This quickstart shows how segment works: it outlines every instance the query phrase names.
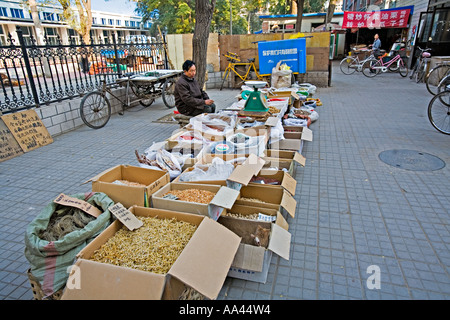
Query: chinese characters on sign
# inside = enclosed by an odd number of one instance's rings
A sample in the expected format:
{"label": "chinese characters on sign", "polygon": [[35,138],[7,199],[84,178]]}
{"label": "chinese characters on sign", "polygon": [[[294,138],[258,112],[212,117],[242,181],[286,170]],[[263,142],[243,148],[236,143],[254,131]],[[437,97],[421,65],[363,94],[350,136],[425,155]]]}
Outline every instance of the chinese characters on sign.
{"label": "chinese characters on sign", "polygon": [[37,114],[33,109],[21,112],[4,115],[1,118],[19,144],[23,151],[26,152],[48,144],[53,142],[53,139]]}
{"label": "chinese characters on sign", "polygon": [[297,48],[288,48],[290,49],[286,49],[268,50],[262,50],[263,56],[273,56],[282,55],[297,54]]}
{"label": "chinese characters on sign", "polygon": [[401,9],[397,10],[386,10],[367,12],[352,12],[348,11],[344,12],[343,27],[344,28],[403,28],[407,27],[407,25],[410,13],[410,9]]}

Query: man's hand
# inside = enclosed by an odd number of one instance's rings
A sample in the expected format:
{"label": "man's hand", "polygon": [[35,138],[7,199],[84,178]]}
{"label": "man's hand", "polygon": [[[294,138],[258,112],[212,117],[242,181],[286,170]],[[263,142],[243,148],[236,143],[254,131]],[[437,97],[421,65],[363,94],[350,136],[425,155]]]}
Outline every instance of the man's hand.
{"label": "man's hand", "polygon": [[214,102],[215,101],[211,99],[207,99],[206,101],[205,99],[205,104],[208,105],[212,105]]}

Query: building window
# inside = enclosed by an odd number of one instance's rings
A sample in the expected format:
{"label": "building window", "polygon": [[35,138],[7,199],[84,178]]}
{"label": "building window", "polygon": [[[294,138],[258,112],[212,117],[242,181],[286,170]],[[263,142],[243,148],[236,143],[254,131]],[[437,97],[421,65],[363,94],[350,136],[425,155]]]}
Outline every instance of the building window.
{"label": "building window", "polygon": [[57,13],[57,15],[56,13],[57,21],[62,21],[62,18],[61,14]]}
{"label": "building window", "polygon": [[129,27],[129,21],[126,20],[125,22],[125,26]]}
{"label": "building window", "polygon": [[3,29],[1,25],[0,26],[0,45],[6,45],[7,43],[7,39]]}
{"label": "building window", "polygon": [[121,20],[116,20],[116,25],[119,26],[121,25]]}
{"label": "building window", "polygon": [[52,21],[54,21],[54,14],[52,13],[47,12],[43,12],[43,20]]}
{"label": "building window", "polygon": [[11,16],[11,17],[16,18],[21,18],[23,19],[24,17],[23,10],[21,9],[10,8]]}
{"label": "building window", "polygon": [[130,21],[130,25],[131,27],[135,27],[136,25],[135,21]]}
{"label": "building window", "polygon": [[114,25],[113,20],[114,19],[108,19],[108,24],[110,25]]}
{"label": "building window", "polygon": [[7,16],[7,11],[5,7],[0,7],[0,16],[2,16],[7,17],[8,15]]}
{"label": "building window", "polygon": [[106,25],[106,19],[105,18],[101,18],[101,23],[102,25]]}
{"label": "building window", "polygon": [[97,24],[97,17],[93,17],[92,19],[92,23],[95,24]]}
{"label": "building window", "polygon": [[47,38],[48,44],[54,45],[58,44],[57,37],[58,39],[58,34],[56,28],[50,28],[46,27],[45,29],[44,27],[45,34]]}
{"label": "building window", "polygon": [[[19,27],[21,28],[25,44],[30,45],[32,44],[30,38],[32,34],[33,36],[33,30],[30,28],[32,27],[24,26]],[[34,38],[36,39],[35,36]]]}
{"label": "building window", "polygon": [[81,43],[80,39],[80,35],[72,29],[67,29],[69,39],[75,44],[77,44],[77,45]]}

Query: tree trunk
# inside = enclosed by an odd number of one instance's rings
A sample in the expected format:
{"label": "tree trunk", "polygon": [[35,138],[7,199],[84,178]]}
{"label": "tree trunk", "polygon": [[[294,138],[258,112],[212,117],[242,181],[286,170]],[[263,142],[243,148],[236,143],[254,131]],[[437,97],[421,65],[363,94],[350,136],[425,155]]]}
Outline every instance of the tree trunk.
{"label": "tree trunk", "polygon": [[[36,44],[41,46],[45,45],[44,38],[44,30],[42,26],[40,21],[38,12],[36,2],[35,0],[29,0],[28,2],[33,22],[35,27],[36,35]],[[51,77],[51,72],[47,57],[42,57],[42,60],[44,69],[44,73],[45,77]]]}
{"label": "tree trunk", "polygon": [[197,0],[195,5],[196,13],[196,23],[195,25],[192,43],[193,47],[193,60],[196,64],[197,71],[196,76],[198,82],[201,88],[203,87],[205,80],[206,70],[207,54],[207,50],[210,26],[215,5],[216,0]]}
{"label": "tree trunk", "polygon": [[297,6],[297,14],[295,32],[298,33],[299,33],[301,29],[302,20],[303,16],[304,0],[296,0]]}
{"label": "tree trunk", "polygon": [[329,5],[327,9],[327,14],[326,14],[324,23],[327,25],[329,23],[330,23],[333,17],[336,5],[335,0],[330,0]]}

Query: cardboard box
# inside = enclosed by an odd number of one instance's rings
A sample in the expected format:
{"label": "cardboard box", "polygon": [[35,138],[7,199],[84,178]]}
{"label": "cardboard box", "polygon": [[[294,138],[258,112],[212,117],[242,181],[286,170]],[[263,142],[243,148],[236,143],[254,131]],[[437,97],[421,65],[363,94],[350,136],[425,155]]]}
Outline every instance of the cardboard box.
{"label": "cardboard box", "polygon": [[[161,219],[166,218],[189,222],[198,226],[196,231],[167,274],[158,274],[88,260],[99,248],[122,227],[122,223],[117,220],[78,253],[76,263],[72,270],[74,278],[69,277],[67,285],[62,297],[63,300],[122,300],[126,299],[177,300],[186,286],[193,288],[209,299],[216,299],[222,287],[241,240],[237,235],[218,223],[206,217],[179,212],[134,206],[129,209],[136,216],[149,216]],[[74,285],[73,280],[78,281],[78,286]]]}
{"label": "cardboard box", "polygon": [[[282,226],[277,223],[265,222],[256,220],[240,219],[232,217],[223,216],[219,218],[219,222],[242,238],[241,243],[232,263],[227,276],[237,278],[264,283],[266,282],[272,254],[272,252],[289,261],[290,250],[291,234]],[[253,235],[257,234],[258,225],[265,229],[270,232],[267,246],[260,246],[256,245]]]}
{"label": "cardboard box", "polygon": [[[269,188],[265,186],[255,185],[249,186],[243,186],[240,190],[240,197],[235,202],[236,205],[241,205],[254,206],[278,210],[283,214],[287,215],[288,213],[291,217],[295,217],[297,203],[293,196],[283,188],[280,186],[274,186]],[[247,200],[245,198],[259,199],[263,202]]]}
{"label": "cardboard box", "polygon": [[291,105],[295,102],[294,101],[299,99],[299,97],[297,93],[292,91],[273,91],[267,93],[267,99],[278,98],[285,97],[289,97],[289,105]]}
{"label": "cardboard box", "polygon": [[[152,195],[151,202],[153,208],[165,209],[170,210],[208,216],[216,220],[215,216],[219,216],[225,212],[226,202],[219,202],[223,207],[214,208],[214,202],[207,204],[175,200],[163,197],[165,194],[173,190],[180,190],[193,189],[206,190],[215,193],[217,197],[220,197],[219,190],[223,187],[219,185],[204,184],[186,183],[181,183],[173,182],[166,185]],[[238,194],[233,197],[237,198]],[[228,206],[231,208],[232,204]]]}
{"label": "cardboard box", "polygon": [[[161,170],[156,170],[127,165],[118,165],[107,170],[90,179],[86,183],[90,181],[92,182],[92,192],[103,192],[109,196],[114,202],[120,202],[127,208],[135,205],[147,207],[150,205],[149,199],[154,192],[170,182],[170,178],[169,173]],[[132,182],[140,183],[145,185],[145,187],[127,186],[114,183],[117,180],[126,180]]]}
{"label": "cardboard box", "polygon": [[[251,182],[251,180],[245,185],[254,185],[265,186],[270,188],[275,187],[281,186],[291,194],[295,196],[296,187],[297,183],[295,179],[287,172],[280,170],[263,169],[254,176],[257,177],[273,179],[280,181],[279,185],[264,184],[256,182]],[[175,179],[171,182],[185,183],[208,184],[226,186],[227,184],[227,180],[209,180],[187,181],[180,181],[181,174]],[[195,167],[190,167],[183,171],[183,173],[191,172]]]}
{"label": "cardboard box", "polygon": [[[258,221],[272,222],[275,223],[284,229],[288,231],[289,229],[289,225],[286,220],[279,211],[279,210],[267,208],[264,208],[256,206],[251,206],[235,204],[231,209],[227,209],[225,215],[220,217],[218,221],[220,223],[224,217],[228,218],[227,213],[236,214],[241,214],[246,220],[245,216],[256,214],[260,216]],[[238,217],[234,219],[239,219]]]}
{"label": "cardboard box", "polygon": [[285,139],[273,143],[269,143],[269,147],[273,149],[298,151],[300,154],[302,151],[304,141],[312,141],[313,137],[312,132],[309,128],[305,127],[297,126],[284,126],[283,128],[285,129],[284,136]]}
{"label": "cardboard box", "polygon": [[[233,144],[234,148],[234,152],[229,154],[245,155],[254,154],[258,156],[262,155],[267,146],[268,141],[270,137],[270,128],[248,128],[244,129],[239,129],[234,131],[233,133],[226,136],[225,140]],[[250,137],[255,138],[257,143],[249,146],[244,143],[235,143],[233,140],[234,136],[240,133]],[[205,147],[204,153],[206,156],[211,155],[221,155],[224,153],[211,153],[212,145]],[[219,140],[215,143],[220,142]]]}
{"label": "cardboard box", "polygon": [[[261,159],[252,153],[244,162],[243,165],[237,165],[224,184],[219,185],[188,183],[173,182],[169,185],[162,188],[152,196],[152,206],[159,208],[167,208],[174,210],[199,214],[207,215],[215,220],[224,213],[224,209],[231,208],[235,200],[239,198],[240,190],[244,184],[246,186],[253,176],[260,171],[264,164]],[[199,204],[165,198],[162,196],[175,188],[178,190],[185,190],[191,188],[206,190],[213,192],[217,192],[210,204]]]}
{"label": "cardboard box", "polygon": [[296,151],[283,150],[271,149],[267,149],[265,152],[265,157],[261,158],[266,162],[264,167],[272,167],[270,166],[276,167],[280,169],[284,168],[288,170],[289,174],[294,177],[296,173],[297,168],[300,164],[300,166],[304,167],[306,163],[306,158]]}

